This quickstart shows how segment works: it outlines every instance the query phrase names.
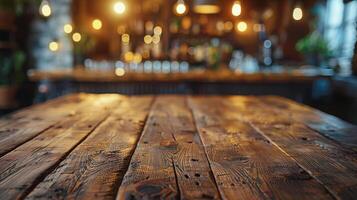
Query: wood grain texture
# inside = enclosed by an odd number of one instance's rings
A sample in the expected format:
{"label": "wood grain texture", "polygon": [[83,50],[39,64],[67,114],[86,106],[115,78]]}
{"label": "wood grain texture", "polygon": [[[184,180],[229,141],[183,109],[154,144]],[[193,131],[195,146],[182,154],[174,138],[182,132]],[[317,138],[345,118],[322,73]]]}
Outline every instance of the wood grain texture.
{"label": "wood grain texture", "polygon": [[272,109],[278,110],[280,109],[285,110],[291,113],[291,117],[298,121],[302,122],[312,129],[317,131],[325,136],[330,138],[357,151],[357,126],[348,123],[336,117],[304,105],[298,104],[291,100],[285,98],[273,96],[265,96],[258,99],[267,105],[270,105]]}
{"label": "wood grain texture", "polygon": [[195,126],[192,114],[187,104],[187,100],[185,97],[169,96],[163,96],[157,100],[157,106],[155,111],[163,115],[163,120],[158,124],[164,126],[167,132],[171,134],[177,144],[177,151],[173,152],[173,158],[176,177],[181,199],[220,199],[220,197],[213,177],[210,168],[201,140]]}
{"label": "wood grain texture", "polygon": [[25,109],[0,119],[0,191],[0,199],[169,199],[337,199],[341,200],[356,199],[357,193],[357,153],[354,148],[354,126],[327,114],[279,97],[227,96],[204,96],[198,97],[172,96],[135,96],[78,94],[71,95]]}
{"label": "wood grain texture", "polygon": [[295,159],[299,165],[320,182],[324,185],[326,189],[338,199],[354,199],[357,195],[357,155],[355,151],[345,148],[338,143],[327,138],[314,131],[301,122],[295,120],[292,113],[285,109],[277,110],[271,108],[254,97],[230,97],[231,103],[238,108],[241,118],[249,122],[253,126],[272,143],[288,155]]}
{"label": "wood grain texture", "polygon": [[120,98],[117,96],[107,95],[109,96],[102,95],[102,96],[92,101],[91,107],[87,109],[73,118],[64,119],[64,121],[56,126],[47,130],[33,139],[0,158],[0,193],[1,199],[15,199],[20,198],[27,194],[37,183],[43,179],[45,175],[53,169],[61,160],[64,157],[94,130],[108,115],[111,106],[115,106]]}
{"label": "wood grain texture", "polygon": [[199,137],[196,131],[191,113],[188,108],[184,97],[171,96],[165,96],[156,100],[152,109],[150,117],[137,149],[134,154],[130,167],[119,190],[117,199],[146,199],[165,198],[196,199],[219,199],[219,195],[215,184],[213,178],[210,173],[210,168]]}
{"label": "wood grain texture", "polygon": [[15,113],[6,117],[1,119],[1,122],[5,123],[7,120],[7,123],[0,127],[0,157],[4,155],[14,149],[20,145],[33,138],[57,123],[67,117],[72,118],[77,114],[78,114],[87,107],[91,105],[95,99],[95,95],[79,94],[81,95],[70,95],[50,101],[50,102],[34,106]]}
{"label": "wood grain texture", "polygon": [[333,199],[326,189],[303,169],[297,165],[295,161],[281,151],[270,142],[247,123],[241,120],[235,113],[240,112],[234,106],[230,106],[227,99],[218,97],[195,97],[190,99],[190,104],[192,108],[201,137],[211,164],[213,173],[215,177],[220,191],[224,199]]}
{"label": "wood grain texture", "polygon": [[136,97],[134,98],[127,98],[123,99],[119,106],[113,110],[111,114],[106,121],[101,124],[95,131],[72,152],[69,155],[65,160],[60,163],[58,167],[39,184],[29,195],[26,199],[115,199],[116,189],[119,185],[129,164],[129,161],[139,138],[151,105],[153,97]]}

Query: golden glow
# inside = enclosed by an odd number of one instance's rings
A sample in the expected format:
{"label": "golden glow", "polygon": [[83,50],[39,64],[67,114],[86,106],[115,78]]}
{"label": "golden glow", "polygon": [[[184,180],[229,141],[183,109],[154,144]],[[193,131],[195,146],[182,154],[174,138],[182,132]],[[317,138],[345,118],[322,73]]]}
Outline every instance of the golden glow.
{"label": "golden glow", "polygon": [[124,76],[125,74],[125,70],[122,68],[116,68],[115,70],[115,74],[118,76]]}
{"label": "golden glow", "polygon": [[160,43],[160,36],[154,35],[153,38],[153,43],[156,44]]}
{"label": "golden glow", "polygon": [[297,21],[301,20],[303,17],[303,12],[301,8],[299,7],[295,7],[293,11],[293,19]]}
{"label": "golden glow", "polygon": [[126,29],[127,28],[123,25],[119,25],[117,28],[117,33],[120,34],[124,34]]}
{"label": "golden glow", "polygon": [[137,64],[140,63],[141,63],[142,59],[142,58],[141,54],[137,53],[135,53],[133,57],[133,62]]}
{"label": "golden glow", "polygon": [[66,34],[72,33],[73,29],[73,28],[71,24],[65,24],[63,28],[65,33],[68,33]]}
{"label": "golden glow", "polygon": [[92,25],[93,29],[98,30],[100,30],[102,27],[102,21],[100,19],[96,19],[92,21]]}
{"label": "golden glow", "polygon": [[237,30],[240,32],[245,32],[246,31],[248,27],[246,22],[242,21],[238,23],[237,26]]}
{"label": "golden glow", "polygon": [[50,6],[48,1],[46,0],[45,0],[41,2],[40,9],[40,14],[45,17],[49,17],[52,13],[52,10]]}
{"label": "golden glow", "polygon": [[154,27],[154,25],[152,21],[147,21],[145,24],[145,28],[147,32],[152,32],[152,31]]}
{"label": "golden glow", "polygon": [[177,2],[175,6],[175,10],[176,14],[181,15],[185,14],[187,10],[187,8],[183,1],[179,1],[181,2]]}
{"label": "golden glow", "polygon": [[263,29],[265,29],[263,24],[254,24],[253,27],[253,31],[256,32],[260,32],[265,30]]}
{"label": "golden glow", "polygon": [[233,23],[230,21],[228,21],[224,23],[224,28],[226,32],[227,30],[227,32],[232,30],[233,28]]}
{"label": "golden glow", "polygon": [[216,5],[197,5],[194,7],[194,11],[197,13],[202,14],[215,14],[219,12],[220,12],[220,7]]}
{"label": "golden glow", "polygon": [[77,32],[72,35],[72,40],[75,42],[80,42],[81,40],[81,34]]}
{"label": "golden glow", "polygon": [[50,51],[54,52],[58,51],[59,47],[59,46],[58,42],[53,41],[51,42],[50,42],[48,47]]}
{"label": "golden glow", "polygon": [[113,7],[115,13],[119,14],[123,14],[126,10],[126,5],[121,1],[119,1],[115,3]]}
{"label": "golden glow", "polygon": [[122,42],[125,43],[129,43],[130,42],[130,38],[129,34],[123,34],[121,37]]}
{"label": "golden glow", "polygon": [[152,36],[148,35],[145,35],[144,38],[144,43],[147,44],[151,44],[153,39],[152,40]]}
{"label": "golden glow", "polygon": [[131,52],[127,52],[126,54],[125,52],[124,59],[126,62],[131,62],[133,60],[134,56],[135,55]]}
{"label": "golden glow", "polygon": [[239,16],[241,13],[241,5],[240,1],[235,1],[232,7],[232,15],[235,16]]}
{"label": "golden glow", "polygon": [[162,33],[162,28],[160,26],[156,26],[154,29],[154,34],[157,35],[161,35]]}

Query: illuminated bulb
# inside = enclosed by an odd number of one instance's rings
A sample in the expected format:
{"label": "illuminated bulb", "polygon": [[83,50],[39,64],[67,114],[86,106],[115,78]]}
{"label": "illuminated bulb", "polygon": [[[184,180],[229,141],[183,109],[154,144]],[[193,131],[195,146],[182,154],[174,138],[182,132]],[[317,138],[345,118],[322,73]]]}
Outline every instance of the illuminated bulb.
{"label": "illuminated bulb", "polygon": [[240,32],[245,32],[247,29],[247,23],[242,21],[243,22],[239,22],[237,25],[237,30]]}
{"label": "illuminated bulb", "polygon": [[121,37],[122,42],[125,43],[129,43],[130,42],[130,38],[129,34],[123,34]]}
{"label": "illuminated bulb", "polygon": [[301,8],[299,7],[295,7],[293,11],[293,19],[297,21],[301,20],[303,17],[303,12]]}
{"label": "illuminated bulb", "polygon": [[65,24],[63,30],[64,28],[64,32],[68,34],[72,32],[73,30],[73,28],[71,24]]}
{"label": "illuminated bulb", "polygon": [[126,54],[125,52],[124,58],[126,62],[131,62],[133,60],[134,56],[135,55],[131,52],[127,52]]}
{"label": "illuminated bulb", "polygon": [[154,44],[159,44],[160,42],[160,36],[154,35],[152,41]]}
{"label": "illuminated bulb", "polygon": [[46,0],[45,0],[41,2],[40,9],[40,14],[45,17],[49,17],[51,15],[52,11],[51,7],[50,6],[48,1]]}
{"label": "illuminated bulb", "polygon": [[239,16],[241,13],[241,3],[239,1],[235,1],[232,7],[232,15],[235,16]]}
{"label": "illuminated bulb", "polygon": [[75,42],[80,42],[81,40],[81,34],[79,33],[74,33],[72,36],[72,40]]}
{"label": "illuminated bulb", "polygon": [[53,41],[51,42],[50,42],[48,47],[49,49],[49,50],[53,52],[58,51],[59,47],[59,46],[58,42]]}
{"label": "illuminated bulb", "polygon": [[144,39],[144,43],[147,44],[151,44],[153,39],[152,40],[152,36],[148,35],[145,35]]}
{"label": "illuminated bulb", "polygon": [[186,10],[187,10],[186,6],[184,2],[179,0],[176,4],[175,9],[175,10],[178,15],[182,15],[185,14]]}
{"label": "illuminated bulb", "polygon": [[98,30],[100,30],[102,27],[102,21],[98,19],[94,19],[96,20],[93,20],[92,25],[93,29]]}
{"label": "illuminated bulb", "polygon": [[141,54],[135,53],[133,57],[133,62],[137,64],[141,63],[142,59],[142,58]]}
{"label": "illuminated bulb", "polygon": [[157,35],[161,35],[162,33],[162,28],[160,26],[156,26],[154,29],[154,34]]}
{"label": "illuminated bulb", "polygon": [[115,13],[119,14],[123,14],[124,13],[126,9],[126,5],[121,1],[119,1],[115,3],[113,8]]}
{"label": "illuminated bulb", "polygon": [[116,68],[115,70],[115,74],[118,76],[124,76],[125,74],[125,70],[122,68]]}

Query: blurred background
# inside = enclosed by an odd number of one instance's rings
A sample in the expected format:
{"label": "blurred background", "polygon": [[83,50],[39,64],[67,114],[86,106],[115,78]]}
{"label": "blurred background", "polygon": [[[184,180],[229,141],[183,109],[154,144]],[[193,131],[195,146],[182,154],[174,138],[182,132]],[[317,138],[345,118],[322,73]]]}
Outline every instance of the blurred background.
{"label": "blurred background", "polygon": [[325,111],[353,123],[357,123],[357,41],[357,0],[272,0],[268,1],[254,0],[76,0],[0,0],[0,114],[5,114],[26,106],[42,102],[66,94],[78,92],[105,93],[117,93],[133,95],[160,94],[249,95],[280,95]]}

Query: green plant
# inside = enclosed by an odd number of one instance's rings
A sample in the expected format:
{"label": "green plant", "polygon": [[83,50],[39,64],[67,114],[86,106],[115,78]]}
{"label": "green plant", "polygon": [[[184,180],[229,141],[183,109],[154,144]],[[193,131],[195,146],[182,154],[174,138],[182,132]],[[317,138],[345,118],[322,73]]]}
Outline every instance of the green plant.
{"label": "green plant", "polygon": [[328,43],[319,32],[315,31],[303,38],[297,42],[296,47],[297,51],[305,55],[310,55],[319,56],[323,58],[327,58],[327,57],[331,56],[331,51],[328,45]]}
{"label": "green plant", "polygon": [[9,85],[13,84],[15,85],[21,83],[24,79],[25,78],[23,72],[22,67],[25,61],[25,55],[24,53],[20,51],[16,51],[16,52],[9,56],[4,55],[0,55],[0,85]]}

